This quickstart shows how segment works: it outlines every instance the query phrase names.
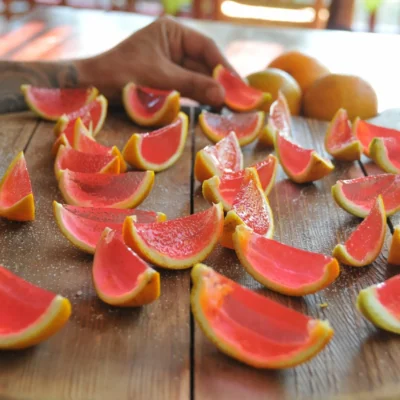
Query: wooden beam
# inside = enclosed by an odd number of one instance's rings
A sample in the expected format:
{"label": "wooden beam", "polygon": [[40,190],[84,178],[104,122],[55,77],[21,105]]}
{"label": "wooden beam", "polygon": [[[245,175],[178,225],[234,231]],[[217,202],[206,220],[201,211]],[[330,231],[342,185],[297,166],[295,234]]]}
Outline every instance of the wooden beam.
{"label": "wooden beam", "polygon": [[352,30],[352,27],[355,4],[355,0],[332,0],[330,8],[330,17],[328,23],[328,29]]}

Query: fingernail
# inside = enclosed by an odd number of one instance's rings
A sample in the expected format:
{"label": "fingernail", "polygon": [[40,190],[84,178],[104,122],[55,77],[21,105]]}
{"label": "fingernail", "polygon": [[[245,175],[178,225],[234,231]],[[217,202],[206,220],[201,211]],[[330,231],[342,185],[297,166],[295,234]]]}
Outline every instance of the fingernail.
{"label": "fingernail", "polygon": [[214,86],[209,88],[206,90],[206,97],[208,100],[212,105],[219,105],[223,103],[224,98],[225,94],[223,88],[218,86]]}

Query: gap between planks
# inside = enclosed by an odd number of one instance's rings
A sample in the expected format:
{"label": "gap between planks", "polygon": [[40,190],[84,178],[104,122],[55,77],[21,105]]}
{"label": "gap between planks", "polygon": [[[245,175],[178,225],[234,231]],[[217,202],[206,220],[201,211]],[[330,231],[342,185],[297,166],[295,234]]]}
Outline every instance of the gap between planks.
{"label": "gap between planks", "polygon": [[32,132],[29,137],[23,149],[24,154],[26,153],[31,142],[41,123],[41,122],[42,121],[38,120],[35,125],[33,129],[32,128]]}
{"label": "gap between planks", "polygon": [[[195,111],[195,109],[191,107],[189,111],[189,123],[191,146],[191,163],[190,186],[190,214],[194,214],[194,190],[195,186],[194,165],[195,162],[196,148],[195,129],[197,122]],[[189,297],[190,320],[190,387],[190,391],[189,396],[190,400],[194,400],[195,396],[195,392],[194,388],[195,384],[195,323],[193,314],[191,308],[190,298]],[[190,278],[190,294],[192,289],[192,282]]]}

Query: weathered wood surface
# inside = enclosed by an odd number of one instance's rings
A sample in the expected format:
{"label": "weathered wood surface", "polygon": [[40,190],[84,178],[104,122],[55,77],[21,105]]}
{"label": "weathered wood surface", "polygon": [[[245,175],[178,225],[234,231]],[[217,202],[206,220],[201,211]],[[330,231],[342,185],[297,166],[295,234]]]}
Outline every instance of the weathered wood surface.
{"label": "weathered wood surface", "polygon": [[[300,299],[284,297],[261,288],[240,266],[233,252],[219,248],[205,262],[242,284],[315,317],[328,318],[337,332],[328,347],[311,362],[291,370],[278,372],[254,370],[228,358],[217,351],[189,319],[189,272],[162,272],[162,294],[159,301],[140,310],[114,310],[104,305],[95,297],[90,278],[91,258],[74,249],[56,228],[50,204],[53,199],[62,200],[54,179],[50,149],[52,139],[51,124],[41,123],[28,114],[0,117],[0,171],[1,175],[18,151],[25,149],[36,199],[37,221],[26,225],[0,220],[0,262],[31,281],[69,297],[73,304],[73,315],[70,322],[60,333],[36,348],[21,352],[0,353],[0,398],[9,400],[92,399],[244,399],[396,399],[400,398],[399,338],[376,329],[359,315],[353,304],[360,289],[396,274],[399,270],[386,264],[390,232],[383,253],[372,266],[361,269],[343,267],[341,276],[333,286],[317,294]],[[263,67],[274,57],[286,49],[298,49],[316,56],[334,72],[362,74],[377,89],[381,109],[398,106],[399,81],[395,79],[400,64],[387,49],[399,47],[400,37],[393,35],[375,35],[303,30],[255,28],[195,21],[184,21],[191,26],[213,37],[243,75]],[[359,222],[335,205],[330,195],[330,187],[337,180],[381,172],[366,159],[363,168],[358,164],[337,163],[335,173],[312,185],[294,185],[280,172],[270,198],[276,221],[276,238],[288,244],[329,254],[336,243],[344,241]],[[66,9],[38,8],[37,12],[27,17],[22,23],[39,23],[39,31],[17,43],[9,36],[0,43],[0,57],[18,59],[47,59],[90,56],[105,50],[152,20],[144,16]],[[157,175],[155,189],[141,207],[163,211],[171,218],[206,208],[197,183],[190,180],[194,152],[209,142],[198,131],[195,142],[188,141],[185,156],[170,170]],[[134,129],[123,115],[108,118],[106,127],[97,140],[122,146]],[[294,133],[296,140],[322,151],[323,124],[297,120]],[[400,114],[398,110],[378,116],[376,123],[400,129]],[[265,157],[270,150],[250,145],[245,151],[246,165]],[[22,25],[18,21],[0,29],[1,33],[14,29],[21,34]],[[385,67],[385,73],[378,73],[375,60]],[[392,223],[400,223],[399,216],[393,216]],[[319,308],[323,302],[328,302],[328,308]]]}
{"label": "weathered wood surface", "polygon": [[31,113],[27,112],[25,113],[11,114],[0,116],[0,175],[2,177],[9,164],[17,154],[20,151],[25,149],[38,126],[40,122],[36,119],[33,119]]}
{"label": "weathered wood surface", "polygon": [[[16,223],[0,220],[0,262],[22,277],[34,283],[68,297],[72,301],[73,313],[71,319],[63,330],[46,342],[33,349],[19,352],[1,352],[0,357],[0,398],[41,400],[54,399],[86,400],[91,399],[188,399],[190,391],[190,316],[188,300],[190,286],[188,271],[175,272],[161,271],[161,298],[153,304],[137,309],[118,309],[107,306],[96,297],[91,278],[92,257],[84,254],[70,244],[59,231],[54,220],[52,209],[52,200],[63,201],[53,172],[53,160],[50,151],[54,138],[51,123],[41,122],[26,150],[26,157],[31,177],[37,208],[37,219],[32,223]],[[189,139],[183,157],[169,170],[156,175],[156,181],[153,191],[140,208],[162,211],[170,218],[190,214],[190,204],[191,139]],[[38,122],[32,116],[21,118],[17,117],[0,117],[1,135],[9,140],[0,149],[7,157],[0,157],[0,171],[4,170],[11,159],[8,155],[24,148],[29,138],[29,126],[32,133]],[[123,114],[108,117],[105,127],[98,136],[98,140],[105,144],[116,144],[121,148],[136,129]]]}
{"label": "weathered wood surface", "polygon": [[[386,263],[388,239],[382,254],[372,266],[360,269],[345,267],[336,283],[322,292],[302,298],[289,298],[261,288],[240,266],[234,252],[218,247],[205,263],[240,283],[314,317],[329,319],[336,332],[332,341],[322,353],[309,363],[291,370],[278,372],[254,370],[219,353],[190,320],[189,309],[189,272],[162,272],[162,294],[160,300],[139,310],[115,310],[101,303],[95,296],[90,277],[91,257],[83,254],[69,244],[56,227],[51,208],[52,199],[62,201],[53,173],[53,160],[49,152],[53,141],[52,124],[38,121],[29,114],[1,117],[2,156],[0,166],[2,173],[17,152],[25,149],[37,205],[37,221],[25,224],[0,221],[0,262],[26,279],[71,298],[73,306],[73,316],[65,328],[50,340],[31,350],[0,354],[0,397],[12,399],[106,399],[115,394],[118,398],[221,399],[261,398],[282,399],[344,398],[348,395],[371,399],[380,391],[395,396],[400,395],[399,374],[399,338],[377,330],[360,316],[353,305],[359,289],[392,276],[397,271]],[[277,239],[294,246],[329,254],[336,243],[344,241],[360,221],[335,206],[329,189],[336,180],[362,176],[363,172],[358,163],[336,163],[335,173],[318,182],[306,186],[291,183],[280,169],[270,200],[275,218]],[[171,218],[201,210],[208,206],[202,197],[199,184],[190,180],[194,153],[209,142],[197,127],[195,137],[188,139],[184,156],[173,168],[157,175],[155,188],[140,208],[163,211]],[[135,128],[123,114],[109,116],[105,128],[96,139],[105,144],[116,144],[121,148]],[[297,118],[294,124],[294,137],[301,145],[313,147],[323,154],[322,138],[326,124]],[[255,145],[244,148],[246,166],[265,157],[271,150]],[[327,302],[329,307],[321,309],[320,304]],[[369,164],[364,167],[367,172],[373,166]]]}
{"label": "weathered wood surface", "polygon": [[[341,275],[332,286],[318,293],[300,298],[287,297],[262,288],[240,265],[233,251],[219,247],[205,262],[221,273],[250,288],[316,318],[328,319],[335,330],[334,338],[324,351],[310,362],[288,371],[272,372],[255,370],[232,360],[217,351],[196,326],[195,332],[194,383],[195,398],[202,399],[214,398],[223,399],[328,399],[351,394],[352,398],[360,398],[361,394],[372,400],[378,392],[389,388],[391,396],[400,396],[400,362],[399,337],[377,330],[362,318],[355,307],[356,297],[360,289],[381,281],[392,275],[393,271],[386,263],[387,247],[390,236],[388,232],[385,247],[380,257],[370,266],[363,268],[342,267]],[[359,164],[334,162],[336,169],[331,175],[313,184],[297,185],[288,180],[281,169],[278,174],[276,184],[269,197],[275,220],[275,238],[287,244],[312,251],[330,254],[336,244],[345,240],[360,221],[336,206],[330,192],[331,186],[339,179],[348,179],[364,175]],[[298,119],[294,121],[294,139],[305,147],[314,148],[324,155],[323,139],[326,123]],[[243,148],[246,166],[265,158],[271,150],[255,145]],[[200,183],[195,183],[194,212],[209,206],[201,194]],[[197,127],[196,134],[196,151],[210,143]],[[328,303],[328,308],[320,308],[321,303]]]}

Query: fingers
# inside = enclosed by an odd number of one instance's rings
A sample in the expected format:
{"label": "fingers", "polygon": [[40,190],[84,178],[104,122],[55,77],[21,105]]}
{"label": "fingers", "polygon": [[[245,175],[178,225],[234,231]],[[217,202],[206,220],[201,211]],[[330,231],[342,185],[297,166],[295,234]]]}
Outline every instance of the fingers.
{"label": "fingers", "polygon": [[233,71],[235,71],[213,40],[199,32],[176,21],[172,18],[167,18],[161,17],[158,22],[166,29],[169,42],[169,45],[172,57],[176,62],[179,60],[190,59],[204,66],[208,70],[208,74],[211,74],[214,68],[219,64],[220,64]]}
{"label": "fingers", "polygon": [[124,80],[132,80],[141,85],[161,89],[170,90],[174,89],[179,91],[183,96],[191,98],[201,103],[210,105],[214,107],[219,107],[223,105],[225,93],[221,85],[210,76],[213,69],[219,64],[232,68],[213,41],[200,33],[184,26],[172,19],[163,17],[137,33],[114,49],[115,58],[126,61],[116,75],[124,76]]}
{"label": "fingers", "polygon": [[182,63],[182,67],[191,71],[201,73],[205,75],[211,75],[211,72],[209,68],[202,63],[199,62],[192,59],[185,58]]}
{"label": "fingers", "polygon": [[211,72],[218,64],[221,64],[227,68],[233,70],[233,68],[215,43],[212,39],[188,27],[182,26],[182,41],[183,51],[186,57],[201,62],[208,67]]}
{"label": "fingers", "polygon": [[191,71],[172,64],[169,73],[169,84],[174,88],[180,92],[182,96],[190,98],[197,101],[202,104],[207,104],[216,107],[221,107],[224,101],[225,93],[221,85],[212,78],[201,73]]}

